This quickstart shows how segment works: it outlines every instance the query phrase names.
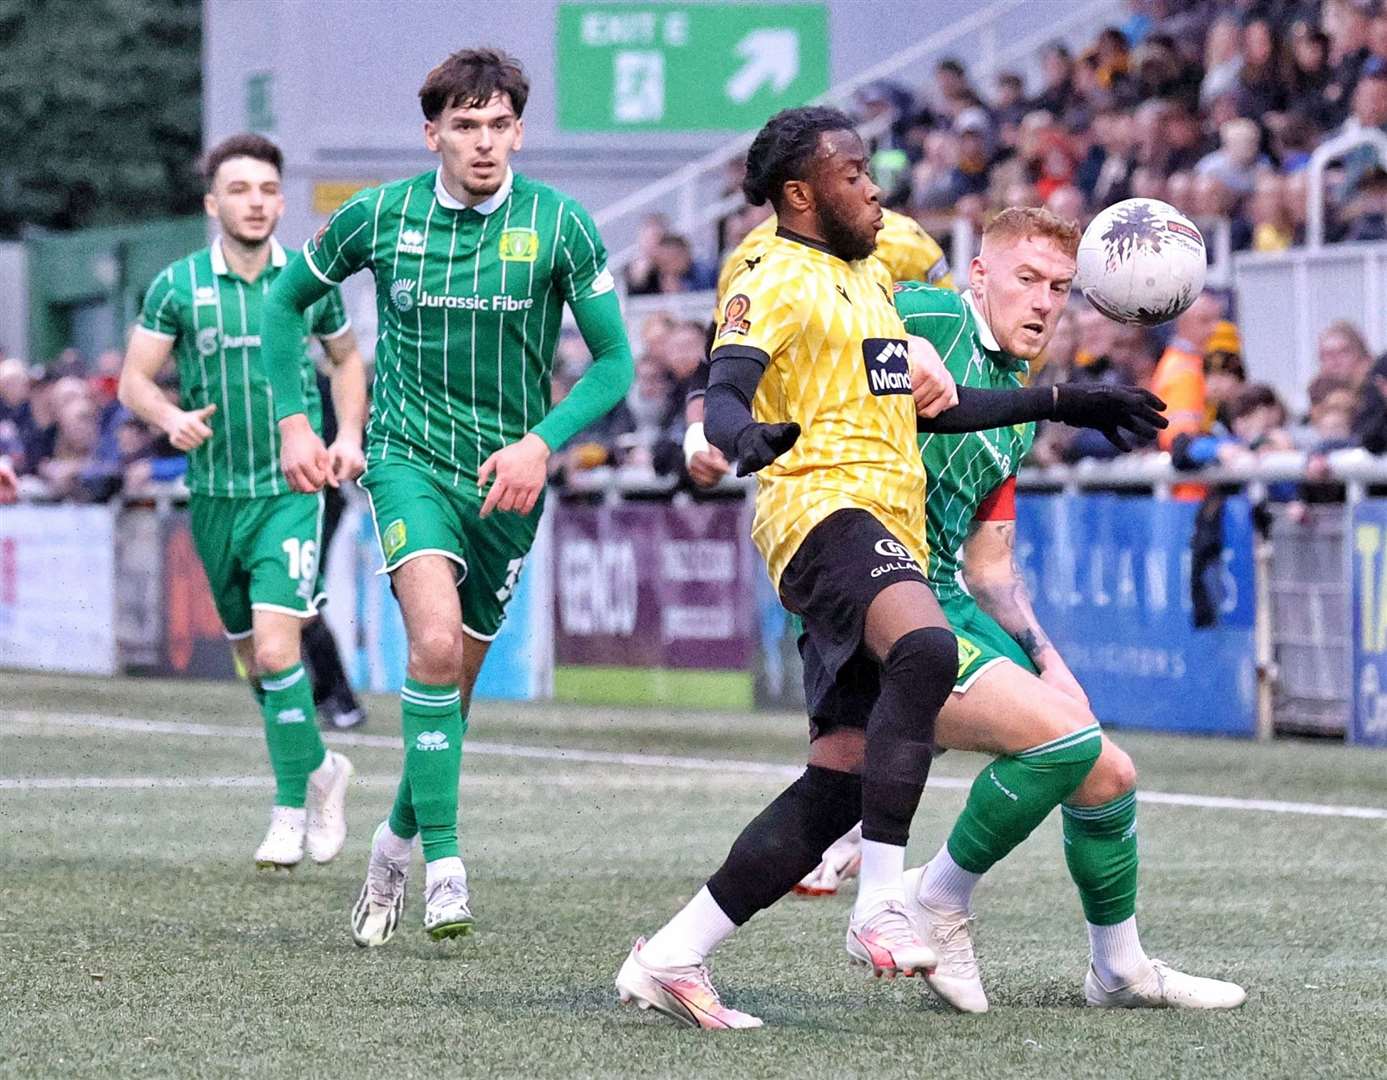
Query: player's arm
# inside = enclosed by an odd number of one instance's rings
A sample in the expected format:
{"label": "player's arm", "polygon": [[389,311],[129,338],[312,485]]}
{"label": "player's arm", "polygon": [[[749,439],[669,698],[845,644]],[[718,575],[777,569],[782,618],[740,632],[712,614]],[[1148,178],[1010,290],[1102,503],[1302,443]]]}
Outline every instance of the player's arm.
{"label": "player's arm", "polygon": [[262,360],[274,394],[275,416],[281,435],[281,468],[294,491],[306,492],[320,491],[332,472],[326,447],[308,419],[300,380],[305,313],[349,275],[368,264],[370,252],[367,226],[372,220],[371,198],[360,194],[337,211],[315,238],[305,245],[301,258],[292,258],[269,290],[262,312]]}
{"label": "player's arm", "polygon": [[[730,464],[720,450],[709,442],[704,426],[705,408],[704,399],[708,385],[709,363],[705,357],[691,380],[685,403],[685,420],[686,428],[683,443],[686,468],[692,480],[699,487],[712,487],[730,472]],[[704,353],[710,352],[715,338],[716,322],[709,325]]]}
{"label": "player's arm", "polygon": [[606,254],[591,218],[576,205],[567,209],[567,219],[559,243],[562,249],[559,283],[593,361],[562,402],[519,441],[491,454],[478,471],[479,491],[494,477],[479,514],[484,517],[496,509],[526,514],[532,511],[546,482],[548,456],[579,432],[609,412],[627,394],[634,376],[634,363],[611,273],[606,264]]}
{"label": "player's arm", "polygon": [[917,426],[922,433],[961,433],[986,430],[1042,420],[1056,420],[1073,426],[1097,429],[1120,450],[1128,451],[1134,443],[1148,442],[1169,423],[1161,414],[1166,403],[1148,391],[1133,387],[1067,384],[1009,390],[992,390],[969,387],[958,387],[958,404],[933,418],[918,417]]}
{"label": "player's arm", "polygon": [[137,324],[131,336],[118,384],[118,400],[143,421],[166,434],[175,448],[184,452],[192,451],[213,435],[208,422],[218,407],[213,403],[196,410],[185,411],[170,401],[154,380],[172,353],[179,331],[177,294],[173,292],[171,275],[165,272],[150,286]]}
{"label": "player's arm", "polygon": [[329,378],[333,404],[338,423],[338,432],[333,444],[328,449],[330,472],[328,482],[335,486],[358,477],[364,471],[363,434],[367,409],[365,363],[350,323],[345,321],[338,329],[319,339],[332,366]]}
{"label": "player's arm", "polygon": [[1035,665],[1043,680],[1087,706],[1087,696],[1037,619],[1023,575],[1015,560],[1015,477],[1007,479],[978,509],[972,531],[963,548],[963,575],[969,591],[981,607],[1018,643]]}

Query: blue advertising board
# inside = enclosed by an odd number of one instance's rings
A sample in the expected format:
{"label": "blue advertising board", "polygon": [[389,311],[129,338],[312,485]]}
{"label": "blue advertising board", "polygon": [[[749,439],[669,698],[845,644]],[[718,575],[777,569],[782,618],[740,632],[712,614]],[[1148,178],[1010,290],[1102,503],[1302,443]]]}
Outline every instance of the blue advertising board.
{"label": "blue advertising board", "polygon": [[1387,746],[1387,500],[1373,499],[1360,501],[1353,509],[1349,550],[1352,563],[1352,621],[1353,697],[1348,741],[1363,745]]}
{"label": "blue advertising board", "polygon": [[1193,618],[1191,541],[1198,504],[1110,494],[1024,496],[1018,500],[1017,559],[1025,575],[1037,615],[1088,694],[1096,716],[1105,724],[1175,731],[1250,736],[1255,732],[1256,680],[1253,635],[1255,605],[1251,511],[1244,497],[1229,497],[1223,511],[1223,551],[1205,573],[1217,606],[1216,625],[1196,629]]}

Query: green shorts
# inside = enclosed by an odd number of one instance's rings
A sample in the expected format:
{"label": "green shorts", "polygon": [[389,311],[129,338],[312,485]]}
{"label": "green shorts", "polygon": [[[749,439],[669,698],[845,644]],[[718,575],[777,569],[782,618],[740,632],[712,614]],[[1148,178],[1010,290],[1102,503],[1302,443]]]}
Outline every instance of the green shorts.
{"label": "green shorts", "polygon": [[314,616],[325,597],[319,554],[323,516],[323,495],[292,493],[263,498],[230,498],[193,494],[189,501],[192,537],[207,574],[213,599],[228,636],[234,640],[251,635],[253,610],[277,611],[303,618]]}
{"label": "green shorts", "polygon": [[957,638],[959,662],[958,673],[953,692],[964,694],[984,672],[1004,660],[1010,660],[1031,674],[1038,674],[1035,665],[1016,641],[965,592],[940,600],[942,609]]}
{"label": "green shorts", "polygon": [[359,482],[369,496],[382,559],[381,573],[389,574],[408,561],[423,554],[439,554],[459,564],[457,586],[462,607],[464,630],[472,637],[486,642],[495,638],[504,620],[506,607],[518,583],[524,560],[533,544],[543,503],[526,516],[499,511],[481,519],[482,498],[466,488],[455,488],[423,468],[402,461],[373,464]]}

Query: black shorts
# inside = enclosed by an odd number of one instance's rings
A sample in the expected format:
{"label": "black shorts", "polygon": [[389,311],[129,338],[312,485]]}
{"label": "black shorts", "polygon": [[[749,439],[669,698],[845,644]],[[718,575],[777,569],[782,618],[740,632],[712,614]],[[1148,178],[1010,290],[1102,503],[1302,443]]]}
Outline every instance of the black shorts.
{"label": "black shorts", "polygon": [[[921,567],[889,529],[867,510],[845,509],[835,512],[812,529],[783,571],[780,582],[781,604],[804,621],[799,650],[804,661],[804,682],[812,739],[840,723],[864,725],[876,692],[879,663],[862,646],[866,611],[878,594],[888,586],[907,580],[929,585]],[[857,708],[865,700],[866,709]]]}

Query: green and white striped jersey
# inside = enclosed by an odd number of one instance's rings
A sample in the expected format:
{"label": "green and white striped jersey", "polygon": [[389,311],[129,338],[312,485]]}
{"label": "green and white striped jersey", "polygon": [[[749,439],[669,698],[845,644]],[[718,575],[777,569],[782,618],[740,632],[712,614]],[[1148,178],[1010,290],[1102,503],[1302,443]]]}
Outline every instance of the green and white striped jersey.
{"label": "green and white striped jersey", "polygon": [[602,295],[614,287],[604,248],[591,217],[576,201],[530,178],[509,172],[498,193],[470,209],[452,197],[434,171],[356,193],[304,248],[307,264],[324,283],[336,284],[363,268],[374,274],[379,318],[371,419],[367,431],[367,467],[387,461],[413,461],[454,486],[474,490],[480,464],[495,451],[527,434],[550,410],[550,373],[561,326],[562,306]]}
{"label": "green and white striped jersey", "polygon": [[[1034,439],[1035,424],[1021,424],[987,431],[962,434],[924,434],[918,439],[927,476],[926,510],[929,557],[927,576],[941,601],[965,592],[960,579],[962,551],[981,503],[1018,470]],[[919,282],[897,283],[894,303],[909,333],[927,339],[936,349],[958,385],[988,389],[1020,388],[1027,363],[1002,351],[968,293],[961,294]]]}
{"label": "green and white striped jersey", "polygon": [[[261,362],[261,310],[266,293],[288,262],[284,248],[271,238],[271,259],[254,283],[245,281],[229,268],[219,241],[163,269],[149,287],[138,323],[139,330],[173,342],[179,378],[181,407],[188,411],[214,403],[218,409],[207,421],[213,436],[188,455],[187,485],[191,493],[240,498],[270,497],[290,490],[279,468],[279,435],[270,383]],[[316,431],[321,425],[321,409],[313,363],[306,351],[309,334],[328,341],[350,328],[339,292],[335,289],[306,312],[301,378],[308,415]]]}

